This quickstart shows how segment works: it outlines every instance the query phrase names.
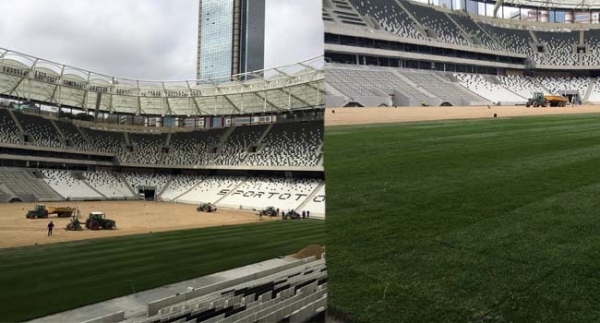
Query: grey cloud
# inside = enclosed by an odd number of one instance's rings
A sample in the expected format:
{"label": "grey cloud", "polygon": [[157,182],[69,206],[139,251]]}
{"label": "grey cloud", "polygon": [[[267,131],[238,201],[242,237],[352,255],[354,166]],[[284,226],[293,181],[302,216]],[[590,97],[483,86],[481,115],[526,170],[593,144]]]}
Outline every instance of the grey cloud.
{"label": "grey cloud", "polygon": [[[0,22],[0,46],[42,58],[109,75],[156,80],[181,80],[194,78],[197,52],[197,31],[198,0],[13,0],[2,0],[0,4],[0,12],[7,13]],[[323,27],[321,21],[321,0],[267,0],[266,66],[275,66],[290,63],[323,54]]]}

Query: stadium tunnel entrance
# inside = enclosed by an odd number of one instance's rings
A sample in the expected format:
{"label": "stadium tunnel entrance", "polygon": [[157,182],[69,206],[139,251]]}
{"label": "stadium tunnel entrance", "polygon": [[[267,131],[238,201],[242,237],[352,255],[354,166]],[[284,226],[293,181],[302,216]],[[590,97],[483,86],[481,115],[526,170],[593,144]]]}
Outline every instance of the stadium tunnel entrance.
{"label": "stadium tunnel entrance", "polygon": [[156,192],[156,187],[143,186],[139,187],[138,186],[138,191],[140,198],[147,201],[151,201],[155,200]]}

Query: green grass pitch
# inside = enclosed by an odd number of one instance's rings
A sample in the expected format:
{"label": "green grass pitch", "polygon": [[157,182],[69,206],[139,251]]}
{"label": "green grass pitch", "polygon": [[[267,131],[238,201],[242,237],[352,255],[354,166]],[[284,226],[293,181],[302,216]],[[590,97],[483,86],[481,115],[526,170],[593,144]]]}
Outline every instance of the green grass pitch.
{"label": "green grass pitch", "polygon": [[136,292],[254,263],[293,253],[310,244],[323,244],[325,237],[325,224],[319,220],[298,221],[282,221],[254,224],[219,227],[90,240],[31,247],[0,250],[0,322],[22,321],[133,293],[129,281],[134,283]]}
{"label": "green grass pitch", "polygon": [[600,322],[600,115],[588,115],[414,123],[326,128],[325,136],[327,191],[327,239],[329,286],[328,305],[357,322]]}

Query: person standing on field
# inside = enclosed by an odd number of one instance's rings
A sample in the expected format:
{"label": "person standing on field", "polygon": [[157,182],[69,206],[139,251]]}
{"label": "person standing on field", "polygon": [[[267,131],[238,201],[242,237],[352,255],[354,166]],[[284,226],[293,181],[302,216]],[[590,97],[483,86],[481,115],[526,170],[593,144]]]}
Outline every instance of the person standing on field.
{"label": "person standing on field", "polygon": [[51,220],[47,227],[48,229],[48,236],[52,236],[52,232],[54,227],[54,225],[52,221]]}

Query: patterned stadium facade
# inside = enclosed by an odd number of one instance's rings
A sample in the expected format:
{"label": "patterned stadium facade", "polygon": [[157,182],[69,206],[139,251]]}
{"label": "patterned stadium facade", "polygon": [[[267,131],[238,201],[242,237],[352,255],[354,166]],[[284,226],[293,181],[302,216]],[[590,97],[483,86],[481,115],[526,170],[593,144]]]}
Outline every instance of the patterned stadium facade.
{"label": "patterned stadium facade", "polygon": [[[219,207],[247,210],[260,209],[270,206],[283,210],[310,211],[312,217],[325,217],[325,194],[323,168],[323,111],[325,92],[321,57],[290,65],[233,77],[227,82],[186,81],[183,89],[180,82],[150,82],[108,77],[6,50],[0,50],[0,97],[26,103],[0,108],[0,201],[123,200],[142,198],[187,203],[213,203]],[[56,111],[66,111],[96,116],[93,122],[68,119]],[[155,120],[170,121],[170,127],[148,126],[161,124]],[[235,79],[251,79],[242,82]]]}
{"label": "patterned stadium facade", "polygon": [[502,105],[524,105],[534,92],[566,96],[572,104],[600,103],[600,26],[593,24],[566,24],[533,22],[494,18],[469,14],[407,0],[324,0],[323,15],[325,26],[326,106],[412,106],[423,105],[438,106],[446,102],[456,106],[497,104]]}

